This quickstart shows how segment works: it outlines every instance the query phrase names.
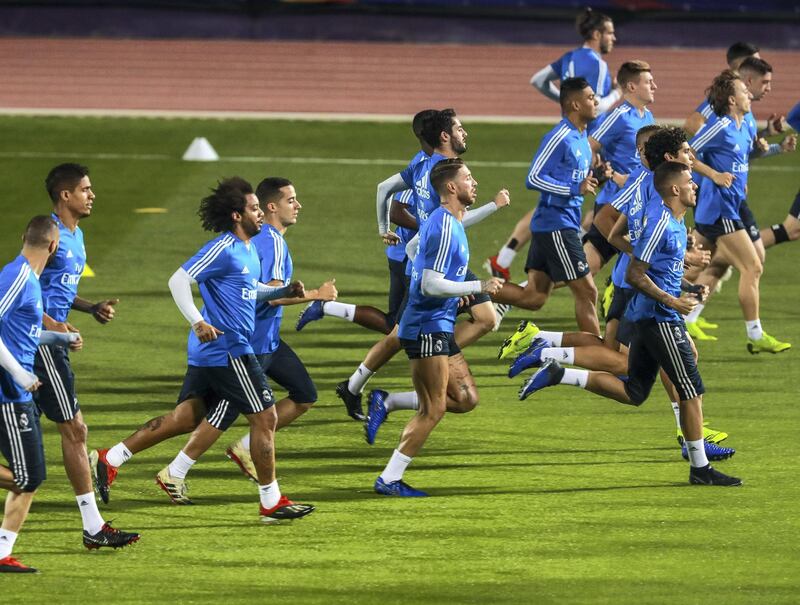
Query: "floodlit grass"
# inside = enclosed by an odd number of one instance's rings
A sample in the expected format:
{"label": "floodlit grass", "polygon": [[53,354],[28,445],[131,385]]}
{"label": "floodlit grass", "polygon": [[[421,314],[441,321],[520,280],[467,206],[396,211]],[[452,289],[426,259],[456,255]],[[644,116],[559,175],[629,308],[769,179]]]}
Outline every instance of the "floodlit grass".
{"label": "floodlit grass", "polygon": [[[529,312],[513,311],[500,330],[465,351],[481,393],[481,406],[471,414],[447,417],[406,474],[410,484],[431,491],[432,499],[407,501],[377,497],[370,488],[394,447],[408,414],[391,415],[372,448],[364,443],[361,427],[346,416],[332,388],[353,371],[378,335],[331,317],[294,333],[293,325],[300,306],[287,309],[283,335],[306,362],[321,394],[316,408],[277,436],[279,479],[287,496],[317,504],[317,513],[290,526],[263,527],[257,519],[257,491],[223,455],[225,444],[245,431],[241,422],[193,470],[188,481],[196,507],[173,507],[152,480],[185,442],[177,438],[136,456],[122,470],[103,514],[121,528],[142,531],[141,542],[122,552],[87,552],[81,545],[80,518],[61,464],[56,428],[44,421],[49,478],[41,489],[15,551],[22,560],[43,570],[40,576],[2,578],[3,603],[43,602],[410,603],[797,603],[799,591],[798,568],[797,396],[798,350],[776,356],[748,356],[734,278],[704,313],[721,324],[718,343],[699,343],[707,418],[728,432],[737,456],[718,467],[746,480],[739,490],[689,487],[687,466],[676,447],[674,416],[658,388],[645,406],[635,410],[568,387],[543,391],[522,404],[515,396],[522,379],[509,381],[495,355],[505,333]],[[91,447],[114,445],[146,420],[172,408],[184,374],[187,327],[168,294],[167,279],[206,239],[195,214],[199,200],[218,177],[240,174],[254,182],[270,174],[293,179],[304,209],[288,236],[298,278],[313,287],[335,275],[342,301],[386,307],[386,261],[375,227],[375,183],[399,170],[416,149],[407,125],[272,121],[254,122],[110,119],[0,118],[0,165],[3,175],[0,259],[6,264],[17,254],[21,230],[31,215],[50,211],[42,181],[52,164],[69,160],[90,164],[97,197],[93,216],[83,222],[89,263],[98,276],[81,282],[82,297],[120,297],[117,319],[105,327],[78,313],[70,320],[84,331],[85,350],[72,356]],[[498,248],[517,219],[535,204],[536,196],[524,189],[525,168],[545,128],[468,124],[472,167],[484,201],[503,185],[511,190],[512,206],[469,231],[474,270]],[[762,286],[762,320],[769,333],[800,346],[797,265],[800,243],[770,249]],[[756,162],[750,176],[750,203],[762,225],[782,221],[799,185],[797,155]],[[574,326],[570,294],[560,290],[534,319],[551,330]],[[224,159],[218,163],[185,163],[178,158],[194,136],[206,136]],[[407,363],[401,354],[370,385],[399,391],[411,388]],[[165,214],[136,214],[139,207],[166,207]],[[380,164],[341,162],[344,158],[391,160]],[[523,253],[512,269],[522,277]]]}

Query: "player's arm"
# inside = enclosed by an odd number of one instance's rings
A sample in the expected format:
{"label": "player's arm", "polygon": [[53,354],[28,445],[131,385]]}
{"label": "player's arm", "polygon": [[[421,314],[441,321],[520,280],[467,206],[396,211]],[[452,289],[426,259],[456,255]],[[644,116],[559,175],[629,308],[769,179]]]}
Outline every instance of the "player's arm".
{"label": "player's arm", "polygon": [[109,299],[93,303],[76,295],[72,305],[72,309],[91,314],[99,323],[103,324],[107,323],[113,319],[115,314],[114,306],[119,303],[119,299]]}
{"label": "player's arm", "polygon": [[[376,203],[377,218],[379,235],[384,239],[386,243],[396,243],[400,240],[396,235],[390,231],[390,220],[389,211],[391,196],[396,193],[409,188],[408,184],[401,173],[397,173],[379,184],[377,188]],[[386,241],[388,239],[392,241]]]}
{"label": "player's arm", "polygon": [[559,102],[559,98],[560,92],[558,87],[553,83],[561,79],[551,65],[547,65],[531,77],[530,84],[545,96],[554,101]]}
{"label": "player's arm", "polygon": [[571,197],[583,193],[583,182],[579,183],[563,180],[555,173],[560,159],[564,153],[564,146],[562,142],[555,146],[548,145],[552,139],[546,137],[542,142],[532,162],[526,181],[526,188],[554,194],[563,197]]}
{"label": "player's arm", "polygon": [[785,137],[780,144],[775,143],[770,144],[763,138],[759,138],[754,141],[754,145],[750,155],[750,159],[759,159],[790,152],[794,152],[796,149],[797,138],[794,133]]}
{"label": "player's arm", "polygon": [[305,288],[302,282],[296,280],[285,286],[281,280],[272,280],[267,283],[259,282],[257,285],[257,296],[256,300],[259,302],[267,302],[272,305],[287,304],[278,301],[287,300],[307,301]]}
{"label": "player's arm", "polygon": [[416,217],[408,210],[409,206],[401,201],[393,199],[390,206],[390,222],[396,225],[414,230],[418,229]]}
{"label": "player's arm", "polygon": [[637,290],[649,297],[666,306],[674,309],[684,315],[689,313],[696,305],[698,301],[696,297],[675,297],[669,294],[658,287],[646,273],[651,265],[635,257],[633,257],[627,269],[625,279],[627,283]]}
{"label": "player's arm", "polygon": [[474,210],[467,209],[462,217],[462,225],[466,228],[474,225],[495,213],[499,209],[510,205],[510,196],[507,189],[501,189],[496,195],[494,200]]}
{"label": "player's arm", "polygon": [[180,267],[170,278],[168,282],[169,288],[176,305],[184,317],[190,324],[195,334],[201,342],[211,342],[224,333],[206,322],[195,305],[192,294],[191,285],[194,280],[184,268]]}
{"label": "player's arm", "polygon": [[46,313],[43,313],[43,325],[46,331],[47,330],[58,332],[72,332],[76,333],[80,331],[68,322],[58,322]]}
{"label": "player's arm", "polygon": [[633,254],[633,249],[630,242],[630,238],[628,226],[628,218],[626,214],[621,213],[611,229],[607,239],[609,243],[622,252],[631,255]]}
{"label": "player's arm", "polygon": [[82,338],[78,332],[67,332],[44,330],[40,333],[39,344],[44,345],[57,346],[70,349],[74,351],[82,349],[83,344]]}
{"label": "player's arm", "polygon": [[687,134],[687,137],[691,139],[700,129],[706,123],[706,118],[699,112],[695,111],[686,118],[683,129]]}
{"label": "player's arm", "polygon": [[611,231],[621,214],[619,210],[618,210],[609,203],[602,205],[599,211],[595,213],[593,223],[607,241],[611,242],[609,239]]}
{"label": "player's arm", "polygon": [[36,375],[24,369],[10,352],[0,337],[0,366],[8,372],[17,384],[27,391],[31,392],[36,390],[41,384]]}
{"label": "player's arm", "polygon": [[460,282],[446,279],[445,274],[426,268],[423,272],[421,286],[421,291],[425,296],[441,298],[450,298],[468,296],[482,293],[495,294],[502,287],[503,281],[497,278],[492,278],[488,280],[477,280]]}

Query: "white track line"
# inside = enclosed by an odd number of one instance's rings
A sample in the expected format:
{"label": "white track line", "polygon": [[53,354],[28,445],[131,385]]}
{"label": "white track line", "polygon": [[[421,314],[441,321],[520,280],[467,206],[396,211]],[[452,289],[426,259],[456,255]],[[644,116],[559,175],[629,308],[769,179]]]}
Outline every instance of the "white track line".
{"label": "white track line", "polygon": [[[335,165],[360,166],[402,166],[407,164],[407,160],[401,159],[371,158],[333,158],[311,157],[275,156],[222,156],[219,161],[223,163],[273,163]],[[96,160],[166,161],[182,161],[179,156],[173,156],[166,154],[133,154],[111,153],[47,152],[25,151],[0,151],[0,159],[45,159],[78,158]],[[531,163],[518,161],[492,161],[470,160],[468,165],[476,167],[497,168],[528,168]],[[763,172],[798,172],[798,168],[794,166],[782,166],[754,165],[749,170]]]}

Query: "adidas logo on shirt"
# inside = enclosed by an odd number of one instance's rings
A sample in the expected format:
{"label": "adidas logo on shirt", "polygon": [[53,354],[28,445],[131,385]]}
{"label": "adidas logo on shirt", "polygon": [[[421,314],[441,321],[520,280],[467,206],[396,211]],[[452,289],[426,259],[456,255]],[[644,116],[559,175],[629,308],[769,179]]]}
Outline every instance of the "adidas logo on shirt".
{"label": "adidas logo on shirt", "polygon": [[740,145],[737,143],[734,148],[734,151],[738,152],[739,150],[740,152]]}
{"label": "adidas logo on shirt", "polygon": [[246,265],[241,272],[243,274],[249,274],[250,272],[248,267]]}
{"label": "adidas logo on shirt", "polygon": [[73,258],[74,256],[72,251],[70,250],[69,249],[66,255],[66,258]]}

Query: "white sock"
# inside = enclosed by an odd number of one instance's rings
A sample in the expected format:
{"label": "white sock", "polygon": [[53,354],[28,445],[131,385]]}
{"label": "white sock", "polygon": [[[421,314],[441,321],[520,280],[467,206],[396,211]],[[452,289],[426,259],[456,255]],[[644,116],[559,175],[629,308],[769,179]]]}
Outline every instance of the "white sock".
{"label": "white sock", "polygon": [[572,365],[574,363],[575,355],[575,351],[574,347],[548,347],[541,350],[541,357],[542,361],[553,360],[558,362]]}
{"label": "white sock", "polygon": [[763,331],[761,326],[760,319],[745,322],[746,326],[747,337],[753,340],[760,340],[763,336]]}
{"label": "white sock", "polygon": [[564,371],[564,375],[561,380],[560,384],[575,386],[585,389],[588,381],[589,371],[581,369],[565,368]]}
{"label": "white sock", "polygon": [[499,252],[497,256],[497,264],[502,267],[508,269],[511,265],[517,253],[517,251],[506,246],[503,246]]}
{"label": "white sock", "polygon": [[270,509],[276,506],[281,496],[280,488],[276,479],[273,482],[267,485],[259,485],[259,492],[261,505],[266,509]]}
{"label": "white sock", "polygon": [[105,522],[99,512],[96,501],[94,492],[90,492],[86,494],[76,496],[76,500],[81,514],[83,525],[83,529],[92,535],[98,533],[102,528]]}
{"label": "white sock", "polygon": [[341,303],[333,301],[329,301],[324,303],[323,304],[323,311],[325,315],[337,317],[345,319],[353,323],[356,307],[354,304]]}
{"label": "white sock", "polygon": [[675,417],[678,429],[681,429],[680,418],[680,408],[678,403],[673,401],[671,404]]}
{"label": "white sock", "polygon": [[417,410],[419,406],[417,393],[414,391],[409,391],[411,392],[392,393],[387,396],[384,401],[384,406],[389,413],[394,411],[403,409],[410,410]]}
{"label": "white sock", "polygon": [[120,467],[132,457],[133,453],[121,442],[120,442],[108,450],[106,457],[107,462],[112,466],[116,467]]}
{"label": "white sock", "polygon": [[380,476],[386,484],[396,481],[401,480],[407,467],[411,463],[412,458],[405,455],[395,449],[389,461]]}
{"label": "white sock", "polygon": [[240,441],[243,448],[249,451],[250,449],[250,433],[248,432]]}
{"label": "white sock", "polygon": [[368,368],[362,363],[349,379],[348,384],[348,389],[350,393],[356,395],[361,393],[369,380],[375,373]]}
{"label": "white sock", "polygon": [[536,334],[536,337],[545,339],[549,342],[551,347],[560,347],[562,342],[563,332],[553,332],[541,330]]}
{"label": "white sock", "polygon": [[704,439],[692,441],[687,440],[686,443],[691,467],[700,468],[707,466],[709,463],[705,452]]}
{"label": "white sock", "polygon": [[168,470],[169,474],[173,477],[181,479],[185,479],[185,478],[189,471],[196,461],[186,455],[182,449],[169,465]]}
{"label": "white sock", "polygon": [[702,312],[705,306],[706,305],[702,303],[698,303],[692,310],[689,314],[685,316],[685,323],[695,323]]}
{"label": "white sock", "polygon": [[10,556],[17,538],[18,534],[11,531],[10,530],[0,529],[0,559]]}

